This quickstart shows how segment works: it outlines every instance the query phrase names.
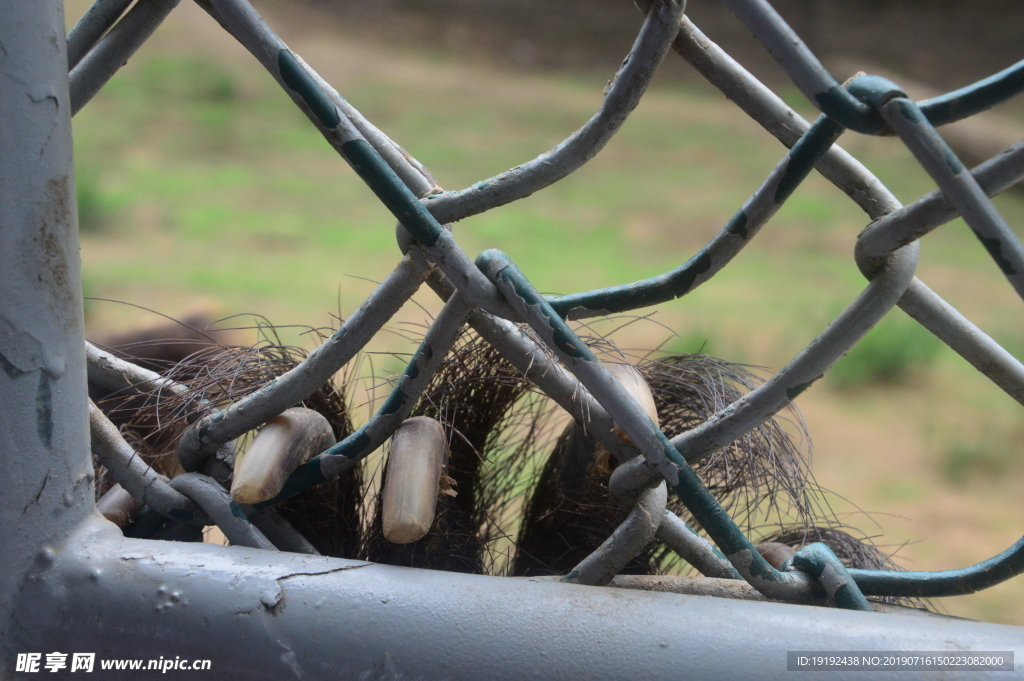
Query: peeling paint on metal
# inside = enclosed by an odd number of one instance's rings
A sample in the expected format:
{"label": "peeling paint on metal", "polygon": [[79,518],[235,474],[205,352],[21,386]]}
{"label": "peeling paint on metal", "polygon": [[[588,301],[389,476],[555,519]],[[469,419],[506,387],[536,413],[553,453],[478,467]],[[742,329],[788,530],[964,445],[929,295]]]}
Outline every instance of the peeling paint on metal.
{"label": "peeling paint on metal", "polygon": [[328,129],[334,129],[338,127],[340,120],[336,107],[305,69],[301,66],[293,53],[287,49],[281,49],[278,54],[278,67],[283,81],[288,87],[299,95],[324,127]]}

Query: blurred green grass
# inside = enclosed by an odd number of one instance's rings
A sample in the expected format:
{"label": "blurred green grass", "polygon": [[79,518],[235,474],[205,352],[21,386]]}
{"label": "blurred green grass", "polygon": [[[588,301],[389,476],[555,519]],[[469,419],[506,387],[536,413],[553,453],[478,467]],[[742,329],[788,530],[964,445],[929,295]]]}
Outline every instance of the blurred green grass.
{"label": "blurred green grass", "polygon": [[[74,120],[85,288],[95,298],[118,300],[180,317],[198,304],[225,316],[250,312],[281,325],[335,325],[334,316],[348,316],[398,261],[393,219],[273,82],[247,55],[219,48],[194,22],[209,20],[184,5]],[[456,224],[456,237],[471,257],[487,247],[505,249],[541,291],[567,293],[649,277],[684,262],[724,224],[784,154],[782,146],[707,85],[658,81],[606,150],[570,178],[524,200]],[[599,105],[603,76],[504,72],[376,47],[320,40],[317,61],[292,42],[353,104],[427,166],[446,189],[458,189],[528,160],[551,147],[589,118]],[[664,346],[671,351],[712,352],[728,359],[779,368],[806,346],[865,285],[852,259],[853,242],[867,220],[845,195],[814,174],[744,251],[711,282],[659,311],[657,319],[678,335]],[[1020,407],[897,311],[836,367],[833,378],[808,392],[840,405],[850,419],[878,420],[876,411],[857,417],[858,401],[882,395],[923,405],[906,418],[917,437],[926,439],[929,419],[944,418],[949,424],[989,422],[999,444],[1013,443]],[[958,220],[924,239],[919,276],[1012,351],[1024,349],[1017,298],[965,225]],[[897,140],[847,136],[839,140],[908,203],[934,186]],[[994,486],[1008,469],[973,453],[989,446],[968,433],[961,455],[951,437],[935,446],[923,483],[963,487],[962,478]],[[154,322],[131,306],[96,302],[88,304],[90,334]],[[895,471],[874,496],[887,504],[908,499],[934,503]],[[638,327],[623,343],[648,349],[666,341],[666,328]],[[1011,225],[1024,225],[1024,200],[1008,195],[996,201]],[[385,332],[373,344],[384,353],[410,350],[409,340]],[[421,323],[426,314],[408,305],[394,325]],[[915,379],[908,385],[881,386],[887,377],[905,370]],[[866,465],[889,463],[888,451],[865,451]],[[437,300],[426,290],[416,299],[429,312],[438,310]],[[283,340],[309,346],[298,330],[283,330]],[[899,354],[906,344],[926,346],[923,356]],[[398,359],[378,356],[378,368],[398,368]],[[1006,608],[992,617],[1018,622]]]}
{"label": "blurred green grass", "polygon": [[[135,288],[160,285],[217,298],[233,312],[245,309],[315,313],[334,308],[343,274],[380,279],[397,257],[390,217],[268,77],[238,65],[189,56],[141,54],[128,65],[75,121],[81,209],[88,229],[86,275],[92,290],[104,297],[118,297],[127,277]],[[528,199],[459,223],[455,233],[470,255],[489,246],[505,249],[543,291],[568,292],[650,276],[686,260],[753,191],[784,151],[779,144],[740,117],[721,118],[722,102],[702,89],[676,87],[652,94],[658,105],[640,108],[603,153],[574,176]],[[698,316],[719,319],[701,325],[752,324],[777,341],[747,343],[748,358],[776,364],[824,326],[833,310],[853,298],[864,284],[850,257],[854,236],[864,221],[853,205],[820,178],[812,177],[747,250],[709,286],[698,290],[681,305]],[[542,85],[565,89],[565,96],[548,108],[468,98],[461,100],[428,85],[398,94],[384,84],[353,79],[344,94],[427,165],[446,188],[458,188],[510,167],[548,148],[588,117],[596,101],[586,79],[547,77]],[[976,270],[994,281],[985,254],[957,227],[930,236],[926,251],[939,266]],[[869,142],[867,152],[897,193],[912,199],[931,187],[910,159]],[[350,297],[342,284],[342,307],[348,309],[366,294],[365,286]],[[162,267],[151,267],[150,241],[160,243]],[[1018,201],[1009,202],[1012,218],[1024,215]],[[130,262],[121,261],[128,244],[137,244]]]}

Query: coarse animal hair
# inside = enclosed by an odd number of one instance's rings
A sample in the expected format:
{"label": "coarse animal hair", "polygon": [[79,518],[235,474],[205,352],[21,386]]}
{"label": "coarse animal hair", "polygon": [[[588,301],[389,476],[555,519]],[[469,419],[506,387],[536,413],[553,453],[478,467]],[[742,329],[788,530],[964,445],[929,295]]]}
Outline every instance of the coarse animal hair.
{"label": "coarse animal hair", "polygon": [[[627,515],[608,493],[608,481],[618,462],[581,423],[571,421],[553,436],[558,408],[489,344],[468,329],[459,336],[410,414],[435,418],[443,425],[450,452],[445,478],[455,494],[440,494],[432,527],[420,541],[399,545],[386,541],[382,528],[382,496],[365,461],[334,481],[324,482],[274,507],[322,554],[413,567],[486,574],[551,575],[567,573],[606,540]],[[892,570],[896,564],[868,538],[858,539],[840,527],[809,470],[809,437],[799,412],[791,406],[784,416],[769,419],[743,437],[695,464],[693,469],[720,503],[752,533],[797,548],[815,540],[826,542],[848,566]],[[117,395],[102,403],[123,421],[122,433],[145,461],[170,478],[177,472],[176,443],[182,432],[199,418],[261,388],[302,361],[307,352],[281,343],[273,327],[260,325],[263,341],[251,347],[211,343],[160,372],[188,389],[181,392],[158,391],[128,399]],[[604,336],[588,336],[585,340],[605,361],[632,364],[651,388],[662,431],[671,438],[698,425],[761,383],[754,368],[702,354],[626,354]],[[328,381],[301,404],[326,416],[338,441],[354,432],[349,409],[352,395]],[[655,541],[626,566],[621,574],[661,574],[684,571],[687,565],[667,547]],[[105,469],[96,461],[98,495],[111,485]],[[678,500],[672,497],[668,508],[689,522],[693,519]],[[236,442],[241,449],[255,434],[251,433]]]}
{"label": "coarse animal hair", "polygon": [[537,440],[543,433],[549,411],[529,381],[488,344],[480,340],[472,330],[461,334],[410,415],[431,417],[441,422],[448,440],[449,454],[446,474],[455,496],[443,494],[438,499],[433,527],[421,540],[407,544],[393,544],[384,539],[382,525],[382,494],[375,497],[372,522],[367,532],[365,558],[390,564],[473,573],[500,573],[503,556],[493,553],[493,542],[505,535],[501,527],[520,494],[522,471]]}
{"label": "coarse animal hair", "polygon": [[[207,414],[263,387],[304,360],[307,353],[302,348],[281,344],[273,326],[260,325],[258,329],[265,340],[251,347],[208,343],[205,348],[188,355],[161,373],[167,378],[186,386],[187,390],[177,393],[162,390],[137,396],[126,402],[121,399],[113,400],[115,415],[131,410],[122,430],[141,457],[156,470],[169,476],[180,469],[177,464],[177,441],[188,426]],[[276,505],[275,509],[323,555],[357,559],[362,553],[361,509],[363,502],[361,469],[357,466],[333,481],[326,481]],[[350,434],[353,429],[343,390],[329,380],[300,404],[326,417],[338,441]],[[108,474],[98,461],[94,461],[97,471],[97,495],[109,489]],[[256,433],[251,433],[235,442],[242,449]]]}

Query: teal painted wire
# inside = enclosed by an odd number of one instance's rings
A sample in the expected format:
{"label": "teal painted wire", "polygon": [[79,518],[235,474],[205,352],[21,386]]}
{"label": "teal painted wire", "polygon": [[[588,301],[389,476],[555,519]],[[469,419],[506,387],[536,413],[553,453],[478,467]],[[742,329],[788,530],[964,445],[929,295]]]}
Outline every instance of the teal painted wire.
{"label": "teal painted wire", "polygon": [[974,565],[959,569],[939,571],[880,571],[857,569],[850,569],[849,573],[866,595],[929,598],[970,594],[990,587],[1024,573],[1024,536],[1000,554]]}
{"label": "teal painted wire", "polygon": [[766,0],[723,0],[723,4],[727,6],[769,52],[778,64],[782,67],[805,96],[821,111],[851,130],[867,134],[880,134],[886,130],[885,122],[874,108],[856,98],[842,87],[792,29]]}
{"label": "teal painted wire", "polygon": [[359,176],[370,188],[378,198],[421,245],[429,247],[435,245],[443,229],[441,225],[430,213],[373,148],[364,140],[353,140],[342,145],[342,152]]}
{"label": "teal painted wire", "polygon": [[[888,129],[875,107],[843,89],[785,21],[766,0],[723,0],[724,4],[738,17],[767,49],[809,100],[823,112],[848,128],[866,134],[884,134]],[[922,102],[923,113],[933,125],[939,126],[966,118],[1006,100],[1024,90],[1024,60],[1002,71],[966,87]]]}
{"label": "teal painted wire", "polygon": [[341,147],[342,154],[361,178],[424,249],[430,257],[466,297],[466,302],[504,318],[510,318],[514,316],[504,300],[476,268],[448,231],[437,221],[374,148],[364,138],[345,142]]}
{"label": "teal painted wire", "polygon": [[872,612],[872,608],[854,580],[850,576],[847,569],[833,551],[825,543],[812,543],[799,551],[791,560],[791,565],[808,573],[820,582],[837,607]]}
{"label": "teal painted wire", "polygon": [[[679,483],[672,488],[748,581],[764,589],[769,582],[787,583],[787,575],[776,570],[764,561],[728,515],[703,485],[675,449],[660,434],[664,446],[663,455],[679,467]],[[1024,548],[1018,546],[1016,552],[997,557],[972,568],[934,573],[877,573],[861,570],[848,573],[855,580],[864,580],[864,591],[870,595],[953,595],[981,583],[988,585],[1017,575],[1020,569],[1011,569],[1024,553]],[[784,187],[776,196],[784,200],[807,174],[832,143],[834,138],[824,144],[809,132],[804,138],[818,143],[798,144],[790,154],[790,162],[797,167]],[[417,239],[429,245],[438,233],[433,227],[437,222],[412,210],[403,221]],[[399,183],[397,176],[392,179],[384,172],[364,175],[368,183],[376,182],[375,194],[398,198],[397,208],[409,207],[408,200],[401,190],[389,195]],[[837,593],[837,605],[860,608],[863,599],[852,581]],[[308,463],[292,477],[310,483],[324,477]],[[570,307],[564,299],[554,301],[555,305],[562,301],[558,314],[551,305],[549,320],[561,322],[561,311],[584,306],[577,303]],[[362,158],[372,158],[376,153],[366,145]],[[383,165],[383,161],[364,164],[363,169]],[[828,137],[821,132],[828,124],[822,123],[817,134]],[[566,325],[560,332],[571,332]],[[286,490],[293,486],[291,478]],[[794,156],[800,163],[793,164]]]}
{"label": "teal painted wire", "polygon": [[795,579],[794,575],[780,572],[765,561],[660,430],[646,416],[639,420],[641,427],[646,423],[646,433],[636,428],[636,421],[629,421],[629,409],[640,409],[628,395],[623,403],[616,404],[616,380],[545,299],[539,295],[525,276],[504,253],[494,250],[483,252],[476,263],[496,284],[517,310],[604,407],[620,424],[650,463],[660,470],[684,504],[743,577],[765,595],[771,597],[783,596]]}
{"label": "teal painted wire", "polygon": [[992,203],[974,177],[964,166],[923,114],[916,103],[907,98],[895,97],[888,101],[881,109],[883,115],[921,165],[931,176],[947,199],[955,207],[1019,295],[1024,299],[1024,245]]}
{"label": "teal painted wire", "polygon": [[[974,566],[957,570],[929,572],[846,570],[850,586],[833,591],[838,606],[862,609],[864,595],[911,597],[938,597],[969,593],[999,583],[1024,572],[1024,537],[1002,554]],[[642,453],[656,465],[660,456],[670,461],[677,470],[677,480],[672,489],[745,580],[767,595],[784,596],[793,575],[778,571],[765,561],[678,452],[661,432],[657,431],[656,436],[661,449],[653,458],[645,448]],[[487,251],[478,258],[478,265],[494,279],[507,281],[525,309],[521,310],[542,337],[553,341],[551,346],[569,366],[581,361],[598,367],[601,363],[575,335],[565,322],[535,290],[526,278],[504,254],[497,251]],[[830,563],[841,579],[845,576],[820,547],[804,554],[801,564],[820,566],[811,574],[820,579]],[[593,393],[594,385],[580,374],[580,379]],[[644,441],[640,433],[629,433],[636,443]],[[603,404],[611,412],[614,405]]]}
{"label": "teal painted wire", "polygon": [[[545,302],[510,261],[499,272],[534,313],[532,323],[546,325],[553,346],[563,358],[593,365],[598,375],[607,372],[562,320],[572,309],[580,308],[621,311],[665,301],[687,292],[699,276],[711,267],[705,252],[674,272],[633,285],[587,292]],[[807,50],[797,38],[790,66],[801,75],[793,77],[829,117],[820,119],[789,155],[773,199],[780,205],[828,149],[845,126],[866,133],[880,133],[877,110],[840,87],[820,64],[799,50]],[[768,594],[774,585],[792,584],[794,576],[779,572],[766,563],[662,433],[656,432],[656,449],[646,448],[645,454],[664,472],[666,461],[675,466],[673,489],[747,580]],[[937,596],[966,593],[1000,582],[1024,571],[1024,538],[993,559],[960,570],[910,573],[852,570],[846,573],[870,595]],[[382,201],[424,247],[435,247],[447,234],[366,141],[346,134],[341,152]],[[923,115],[936,126],[993,106],[1024,89],[1024,61],[998,74],[960,90],[922,103]],[[287,86],[300,95],[321,126],[332,130],[346,122],[327,99],[288,50],[278,51],[278,71]],[[465,256],[453,241],[446,241],[446,247],[431,254],[467,296],[488,298],[479,283],[463,265]],[[748,10],[761,13],[766,44],[777,52],[792,32],[763,0],[734,1],[741,15]],[[322,458],[297,469],[276,501],[299,483],[307,486],[325,478]],[[813,572],[820,567],[822,576],[830,566],[842,577],[833,560],[835,555],[811,545],[798,562]],[[834,591],[845,607],[861,607],[853,580]],[[742,210],[728,225],[734,234],[746,230],[748,216]],[[365,430],[338,444],[365,451]],[[345,447],[331,454],[347,459]],[[395,408],[390,398],[383,410]]]}
{"label": "teal painted wire", "polygon": [[[595,315],[621,312],[663,303],[686,294],[711,277],[729,261],[718,263],[710,258],[710,244],[683,265],[667,273],[629,284],[584,292],[551,299],[551,304],[564,317],[581,318]],[[935,125],[941,125],[973,114],[1008,98],[1024,88],[1024,61],[998,74],[961,90],[921,103],[922,113]],[[787,155],[786,175],[775,198],[778,207],[821,159],[842,131],[842,125],[824,115],[817,120]],[[730,221],[724,231],[738,233],[755,232],[761,225],[742,209]],[[850,100],[863,104],[860,99],[849,96]]]}
{"label": "teal painted wire", "polygon": [[465,303],[462,294],[457,292],[448,301],[433,323],[386,400],[374,415],[354,433],[298,467],[288,478],[278,495],[271,499],[254,505],[259,510],[285,500],[323,481],[335,478],[381,446],[403,422],[441,364],[464,327],[465,321],[471,310]]}
{"label": "teal painted wire", "polygon": [[659,304],[685,295],[718,272],[741,250],[776,212],[828,151],[845,128],[826,116],[821,116],[806,132],[776,167],[771,176],[708,244],[685,264],[666,273],[638,282],[563,296],[547,300],[562,318],[579,318],[622,312]]}
{"label": "teal painted wire", "polygon": [[957,90],[917,103],[922,112],[932,125],[939,126],[963,119],[990,108],[1024,91],[1024,59],[1008,68],[989,77]]}
{"label": "teal painted wire", "polygon": [[574,172],[596,155],[622,126],[645,92],[679,29],[680,21],[686,2],[662,0],[645,9],[645,21],[630,52],[606,90],[600,109],[583,126],[552,149],[531,160],[461,190],[432,194],[425,200],[431,211],[441,222],[457,221],[528,196],[549,186]]}
{"label": "teal painted wire", "polygon": [[425,260],[409,255],[404,258],[367,299],[324,343],[310,353],[304,361],[260,390],[250,393],[227,407],[205,416],[185,431],[178,444],[178,458],[185,470],[198,470],[204,461],[226,443],[261,425],[289,407],[304,401],[357,353],[418,289],[422,279]]}

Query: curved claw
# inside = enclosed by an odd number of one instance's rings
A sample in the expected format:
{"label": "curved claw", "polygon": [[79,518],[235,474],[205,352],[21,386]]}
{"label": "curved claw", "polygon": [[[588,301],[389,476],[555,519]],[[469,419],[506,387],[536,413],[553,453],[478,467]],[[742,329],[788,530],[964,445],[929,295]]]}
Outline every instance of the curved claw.
{"label": "curved claw", "polygon": [[441,424],[433,418],[422,416],[407,419],[394,434],[386,471],[382,497],[382,516],[384,537],[392,543],[403,544],[414,542],[426,535],[433,523],[441,479],[444,472],[449,454],[445,433]]}
{"label": "curved claw", "polygon": [[297,467],[336,442],[331,425],[324,416],[310,409],[296,407],[289,409],[266,423],[243,456],[238,457],[230,493],[232,498],[239,503],[255,504],[277,496],[289,476]]}
{"label": "curved claw", "polygon": [[[638,370],[629,364],[608,364],[607,368],[612,375],[637,402],[656,426],[660,424],[653,394],[650,387]],[[614,429],[617,436],[624,442],[628,444],[633,444],[631,439],[617,422]]]}

